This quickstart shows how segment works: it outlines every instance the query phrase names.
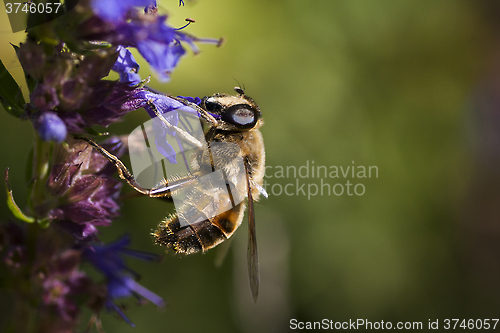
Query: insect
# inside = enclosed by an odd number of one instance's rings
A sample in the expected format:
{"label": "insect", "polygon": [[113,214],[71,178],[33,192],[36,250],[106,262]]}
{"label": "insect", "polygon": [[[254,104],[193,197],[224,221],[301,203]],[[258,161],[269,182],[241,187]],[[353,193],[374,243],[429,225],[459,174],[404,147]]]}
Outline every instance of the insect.
{"label": "insect", "polygon": [[[258,299],[259,275],[254,208],[254,201],[258,200],[260,194],[267,195],[262,187],[265,163],[265,155],[263,139],[259,129],[263,124],[260,109],[252,98],[248,97],[240,87],[234,87],[236,95],[218,94],[203,98],[199,106],[179,97],[171,97],[199,112],[200,120],[209,128],[204,131],[205,145],[199,143],[190,164],[191,173],[170,179],[164,177],[154,188],[148,189],[141,186],[123,163],[116,157],[90,139],[80,138],[86,141],[116,166],[120,177],[138,192],[147,196],[171,199],[180,190],[188,188],[185,198],[181,205],[176,207],[176,212],[161,222],[152,234],[156,243],[178,253],[190,254],[210,249],[231,237],[242,222],[246,209],[245,196],[248,203],[248,224],[249,232],[247,257],[250,285],[254,302]],[[153,105],[148,104],[159,120],[169,128],[173,127]],[[197,139],[193,138],[179,128],[175,128],[184,138],[196,143]],[[215,174],[216,170],[221,170],[218,177],[211,177],[200,185],[200,180]],[[220,206],[229,207],[220,214]]]}

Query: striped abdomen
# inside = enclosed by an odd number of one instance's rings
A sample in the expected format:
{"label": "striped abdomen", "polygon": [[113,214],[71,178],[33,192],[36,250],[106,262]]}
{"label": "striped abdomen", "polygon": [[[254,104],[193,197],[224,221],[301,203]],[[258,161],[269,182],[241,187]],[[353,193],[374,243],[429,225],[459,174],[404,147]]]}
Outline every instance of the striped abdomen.
{"label": "striped abdomen", "polygon": [[175,214],[159,224],[157,230],[152,234],[157,244],[173,249],[176,252],[190,254],[201,251],[205,251],[214,247],[231,236],[241,223],[245,212],[246,204],[242,202],[229,210],[212,218],[182,226],[179,221],[177,214]]}

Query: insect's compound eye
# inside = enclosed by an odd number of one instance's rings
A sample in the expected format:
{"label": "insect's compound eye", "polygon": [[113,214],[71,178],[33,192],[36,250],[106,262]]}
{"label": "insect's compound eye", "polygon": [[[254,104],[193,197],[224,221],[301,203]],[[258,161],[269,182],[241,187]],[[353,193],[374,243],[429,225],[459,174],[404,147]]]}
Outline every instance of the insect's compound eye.
{"label": "insect's compound eye", "polygon": [[238,104],[232,106],[225,110],[224,114],[222,116],[222,120],[241,128],[252,128],[256,123],[259,117],[258,113],[251,106],[247,104]]}
{"label": "insect's compound eye", "polygon": [[207,99],[204,104],[207,111],[213,113],[217,113],[221,111],[222,109],[222,105],[215,101],[210,99]]}

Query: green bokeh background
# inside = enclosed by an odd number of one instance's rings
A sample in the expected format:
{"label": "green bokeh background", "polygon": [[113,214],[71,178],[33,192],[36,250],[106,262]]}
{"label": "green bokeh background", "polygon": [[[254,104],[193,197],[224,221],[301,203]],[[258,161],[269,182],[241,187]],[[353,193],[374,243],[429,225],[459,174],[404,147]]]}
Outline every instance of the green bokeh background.
{"label": "green bokeh background", "polygon": [[[258,0],[251,1],[201,0],[177,8],[174,0],[160,2],[161,11],[168,9],[170,25],[181,26],[186,16],[197,20],[187,31],[201,37],[227,38],[223,48],[202,44],[199,56],[187,55],[181,62],[168,84],[159,84],[153,76],[151,87],[173,95],[202,96],[231,91],[234,85],[242,84],[260,106],[266,123],[262,130],[265,141],[267,165],[276,170],[277,166],[353,166],[378,166],[378,178],[364,179],[348,178],[352,184],[362,183],[366,190],[363,196],[333,195],[276,195],[280,185],[295,184],[296,178],[268,178],[270,196],[255,205],[261,270],[261,290],[258,303],[252,304],[246,270],[246,223],[241,226],[221,267],[213,265],[219,250],[183,258],[168,254],[162,264],[128,261],[142,276],[141,283],[170,302],[166,310],[157,310],[154,305],[136,306],[130,298],[127,314],[138,328],[133,329],[110,313],[101,315],[106,332],[288,332],[290,318],[306,321],[364,319],[374,322],[421,321],[427,327],[428,320],[451,318],[498,318],[500,299],[500,120],[500,52],[499,7],[495,1],[421,0],[348,1]],[[132,247],[162,254],[163,250],[154,246],[148,233],[174,207],[146,197],[128,200],[111,228],[102,228],[102,240],[112,240],[126,232],[132,235]],[[14,194],[21,207],[26,203],[25,165],[32,143],[31,125],[1,113],[0,118],[0,170],[10,167]],[[11,34],[6,15],[3,13],[0,58],[25,89],[21,69],[9,44],[24,40],[24,33]],[[148,119],[144,110],[127,115],[124,122],[108,128],[112,134],[126,134]],[[302,184],[320,184],[321,178],[298,178]],[[150,73],[148,66],[139,56],[143,78]],[[326,179],[322,182],[345,184],[347,179]],[[10,214],[5,205],[0,205],[2,219]],[[9,306],[3,303],[1,312],[8,316]],[[82,328],[91,313],[82,315]],[[0,199],[5,202],[5,192],[0,190]]]}

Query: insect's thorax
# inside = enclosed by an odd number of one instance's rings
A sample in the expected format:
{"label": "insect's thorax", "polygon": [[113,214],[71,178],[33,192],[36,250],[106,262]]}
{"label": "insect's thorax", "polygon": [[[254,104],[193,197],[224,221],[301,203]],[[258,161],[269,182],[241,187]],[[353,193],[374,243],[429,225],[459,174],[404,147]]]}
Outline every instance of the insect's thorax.
{"label": "insect's thorax", "polygon": [[[257,129],[253,129],[251,130],[231,133],[223,132],[222,131],[215,134],[212,141],[219,143],[223,143],[226,148],[220,150],[220,155],[221,159],[230,165],[230,160],[239,157],[243,158],[243,160],[247,167],[247,171],[251,185],[258,184],[256,185],[262,186],[265,166],[265,155],[263,139],[261,132]],[[252,194],[255,200],[258,200],[260,194],[259,189],[254,187],[252,190]],[[213,154],[214,149],[212,149]]]}

